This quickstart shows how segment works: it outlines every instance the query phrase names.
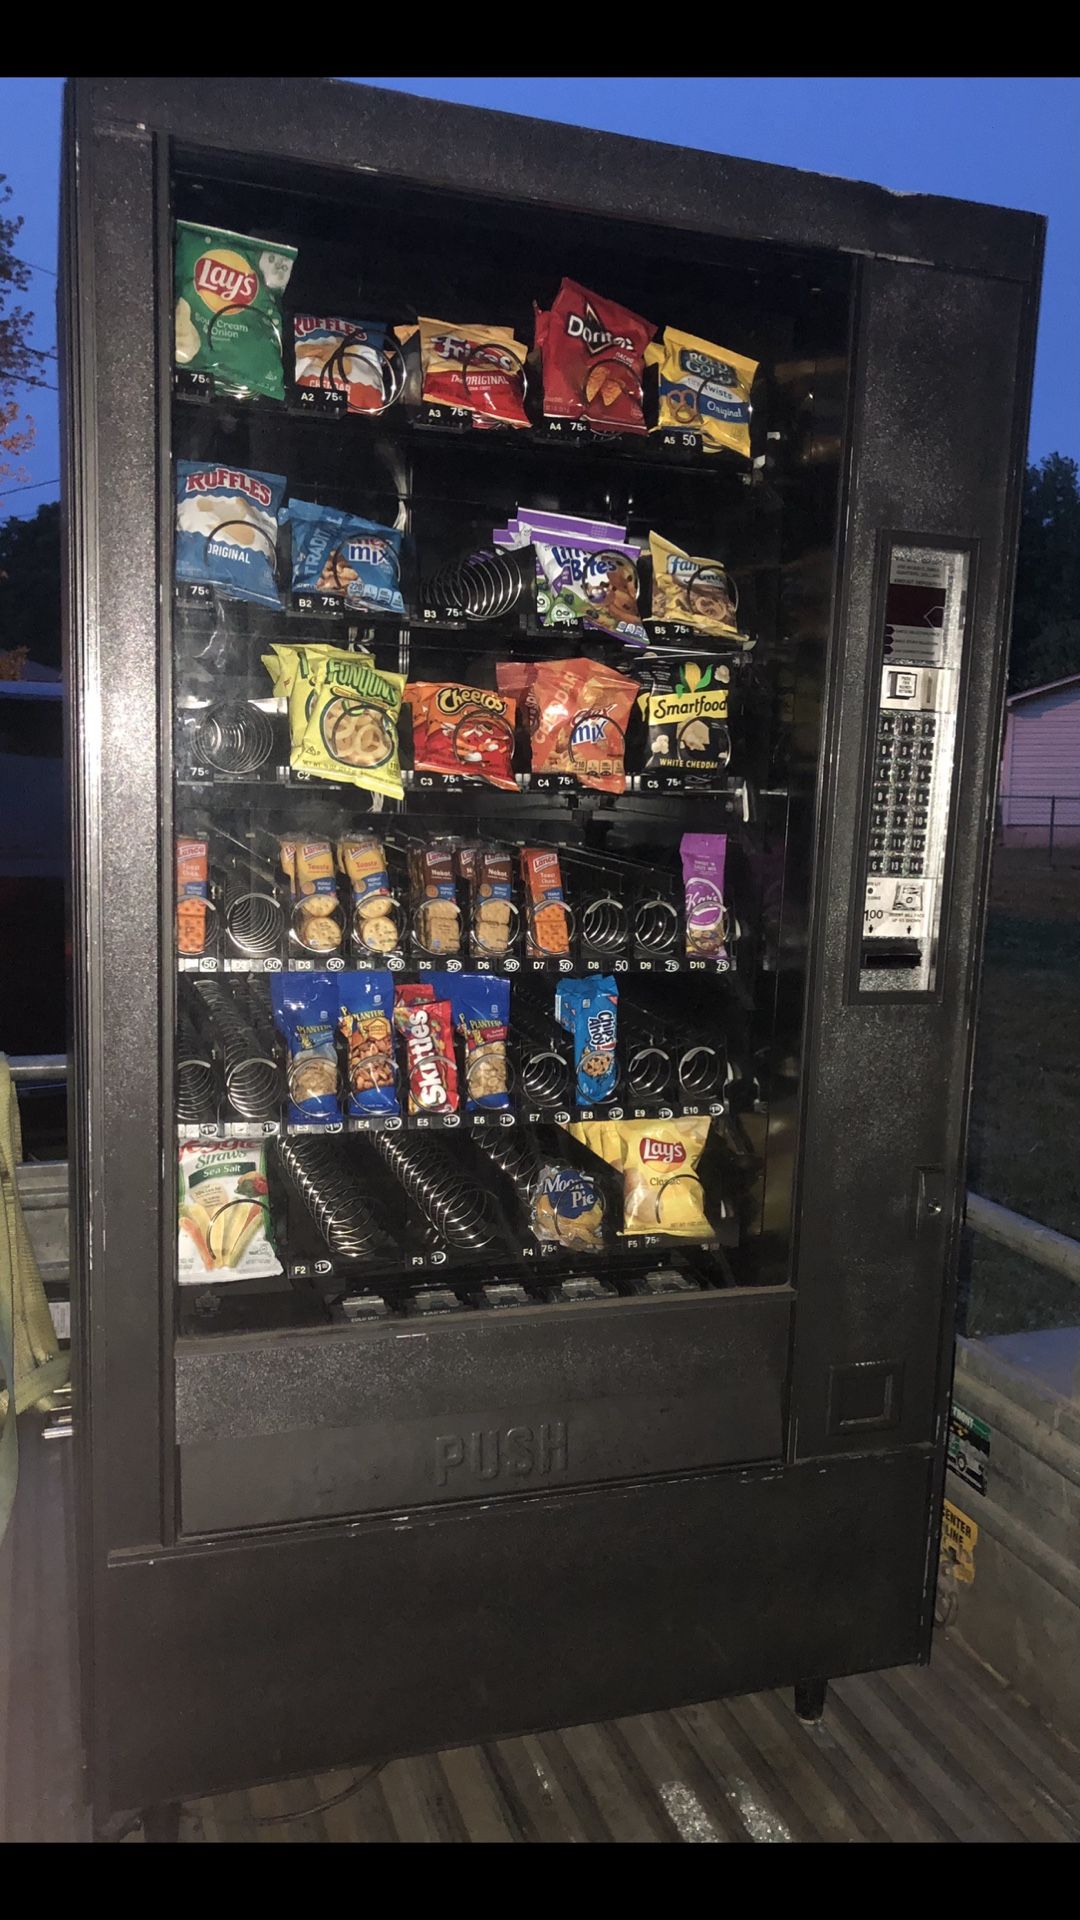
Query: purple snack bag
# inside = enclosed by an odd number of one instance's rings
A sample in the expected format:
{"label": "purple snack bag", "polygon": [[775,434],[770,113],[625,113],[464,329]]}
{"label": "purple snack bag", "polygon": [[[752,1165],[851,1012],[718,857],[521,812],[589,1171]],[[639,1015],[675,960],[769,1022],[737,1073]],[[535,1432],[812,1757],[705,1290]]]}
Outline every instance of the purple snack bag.
{"label": "purple snack bag", "polygon": [[684,882],[687,955],[709,957],[726,962],[728,957],[726,943],[729,927],[729,916],[724,894],[727,835],[690,833],[683,836],[680,845]]}

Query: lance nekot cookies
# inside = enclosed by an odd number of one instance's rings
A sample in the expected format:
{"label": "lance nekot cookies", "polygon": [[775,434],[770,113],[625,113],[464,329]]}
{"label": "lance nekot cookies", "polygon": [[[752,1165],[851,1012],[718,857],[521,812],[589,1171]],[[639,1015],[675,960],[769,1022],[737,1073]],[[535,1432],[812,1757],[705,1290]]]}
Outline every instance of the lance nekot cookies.
{"label": "lance nekot cookies", "polygon": [[344,936],[331,841],[289,836],[280,840],[280,863],[288,882],[292,909],[291,923],[293,940],[308,952],[325,954],[340,951]]}

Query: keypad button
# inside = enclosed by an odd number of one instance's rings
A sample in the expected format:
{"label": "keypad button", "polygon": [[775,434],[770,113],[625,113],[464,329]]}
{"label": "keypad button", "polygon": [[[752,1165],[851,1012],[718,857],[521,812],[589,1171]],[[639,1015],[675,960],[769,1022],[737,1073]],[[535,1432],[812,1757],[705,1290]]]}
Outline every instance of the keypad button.
{"label": "keypad button", "polygon": [[886,842],[886,836],[880,832],[871,832],[869,839],[869,845],[871,850],[876,851],[880,851],[884,849]]}
{"label": "keypad button", "polygon": [[914,750],[910,742],[905,741],[901,741],[897,743],[896,752],[896,757],[899,762],[903,762],[910,761],[913,757]]}
{"label": "keypad button", "polygon": [[928,716],[923,718],[921,725],[922,736],[925,738],[932,738],[936,735],[937,725],[936,717]]}
{"label": "keypad button", "polygon": [[891,714],[886,713],[879,715],[878,732],[881,737],[888,737],[894,734],[896,727],[895,717]]}
{"label": "keypad button", "polygon": [[915,778],[917,786],[924,789],[930,787],[932,780],[932,768],[928,766],[919,766],[915,771]]}
{"label": "keypad button", "polygon": [[888,850],[896,852],[902,852],[905,844],[905,838],[903,832],[897,833],[893,832],[888,837]]}
{"label": "keypad button", "polygon": [[886,872],[890,875],[898,875],[903,872],[904,862],[899,858],[894,856],[887,859]]}
{"label": "keypad button", "polygon": [[910,860],[908,868],[909,873],[914,876],[918,876],[923,874],[925,869],[925,862],[921,857],[915,856]]}
{"label": "keypad button", "polygon": [[904,770],[903,778],[898,778],[894,786],[892,797],[894,806],[905,807],[910,801],[910,789],[908,783],[908,771]]}
{"label": "keypad button", "polygon": [[880,855],[872,855],[868,862],[868,870],[871,875],[880,875],[883,871],[883,862]]}
{"label": "keypad button", "polygon": [[888,810],[884,807],[876,807],[872,809],[871,818],[871,825],[875,828],[883,828],[887,826],[888,822]]}
{"label": "keypad button", "polygon": [[918,757],[920,761],[932,761],[934,757],[935,748],[932,743],[922,743],[918,749]]}
{"label": "keypad button", "polygon": [[876,785],[873,790],[873,799],[876,806],[887,806],[889,801],[890,796],[889,787],[886,785]]}
{"label": "keypad button", "polygon": [[918,833],[913,833],[911,837],[911,847],[913,852],[920,854],[925,851],[926,843],[926,838],[924,834]]}
{"label": "keypad button", "polygon": [[913,829],[925,829],[928,824],[928,815],[926,811],[922,809],[915,809],[911,816],[911,821]]}
{"label": "keypad button", "polygon": [[899,729],[901,734],[908,737],[914,736],[917,732],[919,723],[913,718],[909,716],[906,716],[901,719]]}
{"label": "keypad button", "polygon": [[908,826],[908,813],[907,809],[898,807],[894,812],[892,818],[893,829],[906,830]]}

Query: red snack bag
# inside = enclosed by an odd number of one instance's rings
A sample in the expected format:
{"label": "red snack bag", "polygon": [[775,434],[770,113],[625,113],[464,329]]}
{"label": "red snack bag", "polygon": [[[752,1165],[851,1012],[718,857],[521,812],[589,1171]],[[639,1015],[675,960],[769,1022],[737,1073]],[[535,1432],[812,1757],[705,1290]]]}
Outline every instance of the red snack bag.
{"label": "red snack bag", "polygon": [[646,433],[642,404],[645,349],[656,331],[655,324],[565,278],[549,313],[535,308],[535,341],[542,360],[545,417],[584,420],[600,431]]}
{"label": "red snack bag", "polygon": [[429,981],[414,983],[395,984],[393,1017],[396,1030],[400,1033],[406,1033],[408,1014],[414,1005],[435,1000],[435,986]]}
{"label": "red snack bag", "polygon": [[512,771],[516,702],[500,692],[469,687],[457,682],[410,683],[404,693],[412,715],[415,770],[420,771],[477,776],[499,789],[517,791]]}
{"label": "red snack bag", "polygon": [[408,1108],[410,1113],[457,1113],[459,1106],[458,1079],[453,1032],[453,1017],[451,1003],[445,1000],[414,1000],[404,1014],[408,1089]]}

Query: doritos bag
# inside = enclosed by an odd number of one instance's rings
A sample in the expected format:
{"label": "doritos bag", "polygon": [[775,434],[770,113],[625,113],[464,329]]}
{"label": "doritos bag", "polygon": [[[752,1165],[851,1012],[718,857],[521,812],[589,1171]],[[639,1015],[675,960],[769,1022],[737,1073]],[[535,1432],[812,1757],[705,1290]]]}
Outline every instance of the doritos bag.
{"label": "doritos bag", "polygon": [[575,281],[564,279],[549,313],[535,307],[535,340],[543,365],[544,409],[546,417],[584,420],[600,431],[644,433],[646,428],[642,407],[645,350],[655,331],[655,325],[631,311],[588,290]]}

